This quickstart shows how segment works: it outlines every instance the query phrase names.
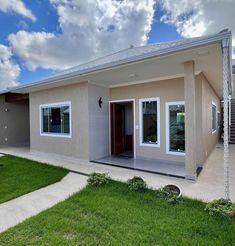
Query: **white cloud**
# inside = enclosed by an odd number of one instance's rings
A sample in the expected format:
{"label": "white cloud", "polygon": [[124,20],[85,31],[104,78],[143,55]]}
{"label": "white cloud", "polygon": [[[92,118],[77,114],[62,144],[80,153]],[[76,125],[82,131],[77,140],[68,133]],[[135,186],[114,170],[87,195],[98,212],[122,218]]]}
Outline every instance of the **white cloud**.
{"label": "white cloud", "polygon": [[14,12],[23,16],[29,18],[33,21],[36,21],[36,18],[31,11],[32,10],[27,9],[23,1],[19,0],[0,0],[0,11],[2,11],[6,13],[9,12]]}
{"label": "white cloud", "polygon": [[29,69],[33,70],[38,67],[55,69],[58,70],[67,68],[97,57],[128,47],[132,44],[135,45],[142,45],[146,43],[148,38],[148,34],[151,29],[151,25],[153,21],[155,0],[144,0],[140,1],[132,0],[90,0],[86,1],[76,0],[49,0],[55,8],[58,14],[59,22],[61,33],[57,34],[42,32],[32,32],[20,31],[9,36],[9,42],[15,54],[22,58],[25,64]]}
{"label": "white cloud", "polygon": [[[234,22],[235,14],[235,1],[233,0],[181,0],[179,4],[179,0],[160,0],[161,6],[167,12],[162,16],[161,21],[172,25],[176,27],[179,34],[185,37],[191,37],[200,36],[206,34],[215,33],[220,31],[228,27],[233,33],[233,44],[235,47],[235,20]],[[233,55],[235,59],[235,51]]]}
{"label": "white cloud", "polygon": [[8,87],[13,86],[17,84],[17,79],[20,73],[20,67],[12,61],[12,54],[11,50],[7,47],[3,45],[0,44],[0,90],[6,89]]}

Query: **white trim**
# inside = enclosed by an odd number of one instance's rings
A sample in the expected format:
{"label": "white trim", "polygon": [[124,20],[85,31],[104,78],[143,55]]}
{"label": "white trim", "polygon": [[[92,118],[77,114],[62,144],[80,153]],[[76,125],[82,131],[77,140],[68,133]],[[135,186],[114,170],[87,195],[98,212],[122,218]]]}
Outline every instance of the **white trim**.
{"label": "white trim", "polygon": [[[72,110],[71,101],[64,101],[66,102],[61,102],[45,104],[39,105],[39,112],[40,130],[40,136],[54,137],[67,138],[72,138]],[[42,130],[42,109],[45,108],[51,108],[60,107],[62,106],[69,106],[69,118],[70,132],[69,134],[61,133],[44,133]]]}
{"label": "white trim", "polygon": [[[213,124],[211,121],[212,125],[212,134],[216,133],[218,128],[218,124],[217,119],[218,121],[217,116],[217,105],[213,100],[212,103],[212,107],[215,106],[216,108],[216,117],[215,121],[216,123],[215,130],[213,130]],[[213,110],[211,110],[212,116],[212,122],[213,120]]]}
{"label": "white trim", "polygon": [[165,124],[166,132],[166,154],[182,156],[185,156],[185,152],[182,152],[170,151],[170,136],[169,132],[170,132],[169,126],[170,128],[169,121],[169,106],[174,105],[185,105],[185,102],[183,101],[176,101],[172,102],[166,102],[165,104],[165,108],[166,114],[165,112],[166,120]]}
{"label": "white trim", "polygon": [[136,125],[135,121],[136,123],[135,116],[135,99],[123,99],[121,100],[113,100],[109,101],[109,155],[111,155],[111,118],[110,120],[111,116],[110,112],[111,106],[110,108],[111,103],[126,102],[132,102],[133,104],[133,143],[134,141],[133,149],[134,159],[136,159]]}
{"label": "white trim", "polygon": [[[160,97],[154,97],[152,98],[143,98],[139,99],[139,146],[150,147],[160,147]],[[157,101],[157,142],[156,144],[152,143],[148,144],[149,143],[143,143],[143,125],[142,120],[143,122],[142,111],[142,103],[145,102],[151,102],[153,101]]]}

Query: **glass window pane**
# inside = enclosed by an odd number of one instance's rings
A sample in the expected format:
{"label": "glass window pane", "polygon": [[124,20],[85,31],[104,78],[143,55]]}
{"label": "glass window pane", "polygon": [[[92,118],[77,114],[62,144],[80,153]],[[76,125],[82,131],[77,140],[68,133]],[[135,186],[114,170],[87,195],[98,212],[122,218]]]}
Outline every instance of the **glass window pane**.
{"label": "glass window pane", "polygon": [[158,139],[157,132],[157,101],[152,101],[150,102],[143,102],[142,105],[143,129],[142,128],[143,139],[143,143],[157,143]]}
{"label": "glass window pane", "polygon": [[69,134],[70,130],[70,123],[69,106],[65,106],[61,108],[62,120],[62,133],[66,133]]}
{"label": "glass window pane", "polygon": [[55,133],[61,133],[61,117],[60,108],[51,108],[50,123],[50,132]]}
{"label": "glass window pane", "polygon": [[42,111],[42,131],[46,133],[49,132],[49,109],[47,108],[43,108]]}
{"label": "glass window pane", "polygon": [[216,106],[214,105],[212,105],[212,130],[215,131],[216,129],[216,117],[217,111],[216,113],[217,109],[216,111]]}
{"label": "glass window pane", "polygon": [[183,152],[185,152],[185,109],[184,105],[170,105],[169,108],[169,125],[170,145],[170,151]]}
{"label": "glass window pane", "polygon": [[52,107],[48,107],[42,108],[42,132],[47,133],[67,134],[71,133],[70,132],[70,106],[60,106],[56,107],[54,106]]}

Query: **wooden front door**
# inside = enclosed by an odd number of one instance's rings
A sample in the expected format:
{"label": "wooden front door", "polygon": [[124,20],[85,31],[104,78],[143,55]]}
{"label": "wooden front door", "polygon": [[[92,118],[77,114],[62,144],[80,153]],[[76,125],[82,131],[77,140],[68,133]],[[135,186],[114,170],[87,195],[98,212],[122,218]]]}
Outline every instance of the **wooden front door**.
{"label": "wooden front door", "polygon": [[125,150],[125,108],[123,105],[115,103],[111,103],[111,108],[110,106],[111,114],[111,154],[114,155],[118,155],[124,152]]}

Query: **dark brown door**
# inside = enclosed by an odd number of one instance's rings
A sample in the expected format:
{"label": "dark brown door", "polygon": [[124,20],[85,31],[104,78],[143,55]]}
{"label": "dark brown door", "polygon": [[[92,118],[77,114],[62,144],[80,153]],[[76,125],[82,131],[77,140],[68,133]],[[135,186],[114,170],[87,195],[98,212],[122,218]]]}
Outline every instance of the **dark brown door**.
{"label": "dark brown door", "polygon": [[124,118],[125,116],[125,107],[122,105],[115,103],[111,103],[111,109],[110,107],[111,113],[111,154],[114,155],[118,155],[124,152],[125,150],[125,128],[124,130],[125,124]]}

